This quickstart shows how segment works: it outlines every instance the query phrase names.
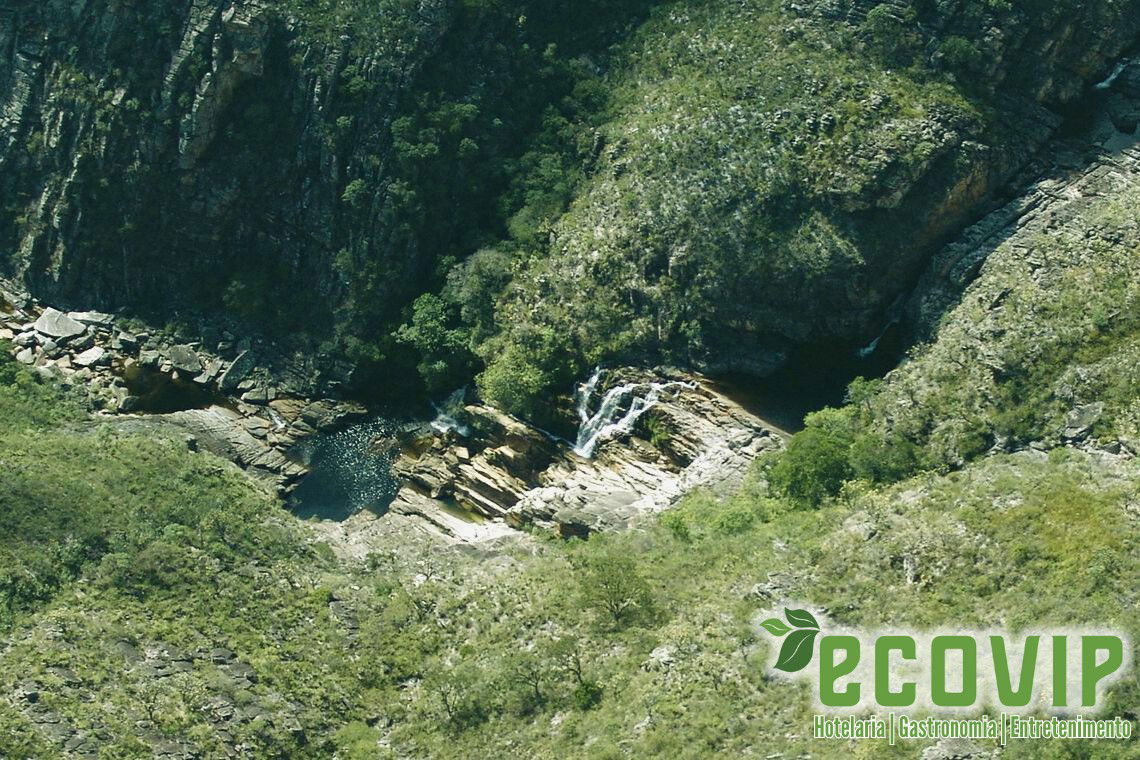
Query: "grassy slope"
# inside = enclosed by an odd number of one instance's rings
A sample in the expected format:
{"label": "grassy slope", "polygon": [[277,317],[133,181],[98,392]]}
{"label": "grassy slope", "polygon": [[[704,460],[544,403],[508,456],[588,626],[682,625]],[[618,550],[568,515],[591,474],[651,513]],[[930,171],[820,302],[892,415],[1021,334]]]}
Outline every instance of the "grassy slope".
{"label": "grassy slope", "polygon": [[882,393],[870,403],[870,415],[878,426],[885,426],[923,446],[937,465],[955,464],[999,442],[1024,445],[1032,441],[1058,442],[1070,408],[1092,402],[1103,402],[1106,410],[1092,431],[1097,438],[1133,442],[1140,439],[1140,378],[1135,369],[1140,358],[1140,284],[1135,263],[1140,252],[1140,231],[1134,212],[1140,192],[1134,185],[1088,201],[1083,213],[1041,234],[1016,236],[1004,242],[990,255],[981,274],[950,313],[945,316],[936,340],[894,371]]}
{"label": "grassy slope", "polygon": [[[921,70],[893,71],[865,52],[850,27],[807,23],[775,3],[758,0],[741,4],[715,2],[661,5],[625,46],[605,83],[610,97],[605,120],[597,130],[605,144],[564,217],[548,218],[534,241],[523,241],[495,319],[503,333],[480,351],[491,365],[481,381],[484,391],[501,403],[528,411],[515,397],[519,384],[564,383],[562,357],[570,355],[582,365],[617,356],[666,355],[681,361],[700,361],[724,339],[740,354],[831,331],[844,314],[813,315],[811,303],[828,302],[841,312],[850,294],[882,274],[878,269],[900,241],[859,222],[852,211],[897,205],[899,195],[937,161],[956,151],[963,139],[995,142],[988,118],[957,89]],[[957,176],[969,162],[942,167],[946,179]],[[864,260],[869,249],[880,257],[876,264]]]}
{"label": "grassy slope", "polygon": [[[32,610],[17,611],[0,659],[0,690],[12,696],[19,686],[38,682],[42,703],[80,728],[104,731],[107,757],[147,757],[140,734],[193,741],[211,758],[223,750],[209,716],[219,698],[249,716],[230,730],[254,756],[341,757],[619,756],[706,757],[752,753],[891,756],[886,747],[814,743],[807,739],[812,712],[807,688],[766,677],[767,643],[749,624],[763,611],[789,598],[828,608],[836,623],[897,626],[954,624],[1025,626],[1099,621],[1139,634],[1136,502],[1140,496],[1140,466],[1071,453],[994,457],[947,476],[926,475],[880,490],[853,483],[818,511],[803,511],[770,494],[759,476],[724,502],[696,493],[657,525],[584,544],[551,544],[543,555],[480,565],[457,556],[417,555],[411,546],[375,558],[366,566],[342,566],[277,517],[274,508],[225,467],[163,441],[147,441],[76,427],[48,389],[9,369],[0,396],[8,420],[30,420],[35,429],[8,428],[0,444],[4,462],[49,449],[45,467],[18,469],[25,487],[6,497],[9,515],[56,512],[64,519],[41,523],[34,548],[7,529],[3,547],[16,556],[51,555],[77,528],[106,537],[107,553],[82,564]],[[254,685],[238,683],[204,660],[187,672],[158,679],[123,659],[123,642],[144,651],[161,643],[187,651],[228,646],[258,674]],[[14,701],[0,701],[0,755],[56,756]],[[636,602],[617,620],[608,613],[599,583],[623,578],[613,598]],[[1139,688],[1134,677],[1115,689],[1112,713],[1131,708]],[[1066,747],[1031,745],[1010,749],[1013,757],[1068,756]],[[1083,757],[1125,757],[1137,747],[1082,745]],[[852,515],[876,530],[867,540],[844,526]],[[583,681],[601,692],[580,689],[569,654],[578,651]],[[82,686],[68,685],[59,668],[72,671]],[[916,747],[898,747],[893,756],[913,756]],[[346,608],[360,628],[344,625]]]}

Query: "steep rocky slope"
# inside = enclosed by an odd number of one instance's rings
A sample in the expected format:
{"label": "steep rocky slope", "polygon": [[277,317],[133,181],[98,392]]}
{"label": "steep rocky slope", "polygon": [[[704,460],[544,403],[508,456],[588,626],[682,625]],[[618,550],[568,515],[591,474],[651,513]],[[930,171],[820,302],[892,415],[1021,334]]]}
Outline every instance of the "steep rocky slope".
{"label": "steep rocky slope", "polygon": [[[405,438],[396,464],[403,483],[389,514],[306,526],[235,469],[164,430],[240,430],[241,451],[220,451],[256,472],[259,458],[352,412],[315,397],[331,387],[309,357],[230,337],[152,330],[119,314],[43,310],[44,303],[86,310],[84,267],[108,267],[102,282],[129,282],[139,248],[82,251],[93,207],[86,192],[130,206],[138,198],[71,177],[71,146],[57,143],[61,175],[1,164],[0,185],[43,180],[54,194],[36,224],[12,217],[41,272],[23,271],[44,301],[0,284],[0,364],[0,752],[13,757],[475,757],[480,756],[993,758],[985,743],[812,741],[813,703],[804,685],[769,677],[769,640],[755,625],[765,610],[796,601],[841,626],[909,628],[1109,625],[1140,637],[1139,321],[1140,66],[1121,67],[1056,140],[1057,108],[1111,69],[1107,57],[1136,32],[1134,3],[710,3],[665,6],[633,38],[610,120],[581,144],[600,168],[574,188],[579,199],[506,248],[486,249],[455,271],[490,276],[480,287],[454,276],[444,290],[444,331],[419,330],[421,352],[489,339],[491,367],[529,393],[568,392],[600,354],[651,356],[672,345],[692,363],[766,370],[795,342],[876,332],[875,310],[925,272],[900,312],[921,344],[884,381],[853,384],[850,405],[817,416],[780,454],[779,433],[689,371],[616,369],[581,391],[586,422],[615,388],[631,387],[600,421],[618,421],[657,388],[657,403],[607,442],[564,442],[485,403],[466,403],[457,419]],[[139,4],[51,3],[6,15],[0,39],[25,51],[38,18],[92,20],[90,36],[158,11]],[[143,418],[123,373],[129,361],[226,405]],[[252,4],[177,6],[207,13],[209,59],[243,65]],[[1136,742],[1011,742],[1002,758],[1135,757]],[[804,204],[775,219],[796,233],[755,247],[724,229],[751,230],[766,183]],[[152,248],[175,274],[150,270],[156,294],[209,267],[178,248]],[[1136,719],[1140,680],[1134,670],[1110,690],[1104,714]],[[952,233],[1011,175],[1012,199],[962,234]],[[732,123],[721,117],[749,107],[783,76],[790,100]],[[780,485],[783,472],[830,478],[812,501]],[[694,252],[719,280],[665,281]],[[686,310],[683,330],[641,319],[659,305]],[[22,67],[74,53],[52,37]],[[297,39],[285,20],[269,16],[270,47]],[[39,112],[35,96],[3,114],[5,128]],[[751,74],[760,59],[769,67],[726,96],[724,72]],[[749,280],[768,260],[756,252],[788,253],[783,265]],[[148,198],[178,217],[181,200],[159,191]],[[834,88],[854,93],[847,109],[822,104]],[[195,163],[232,176],[208,147]],[[63,124],[85,110],[74,103],[49,112]],[[84,415],[89,402],[122,414],[108,420]],[[739,178],[735,163],[780,175]],[[105,145],[145,146],[113,130]],[[91,288],[111,303],[138,293]],[[478,324],[500,294],[498,324]],[[753,148],[787,150],[771,165]],[[60,381],[88,391],[79,399],[61,390]],[[714,140],[730,150],[707,161]],[[361,261],[387,261],[366,246]]]}
{"label": "steep rocky slope", "polygon": [[432,282],[440,258],[465,254],[497,225],[495,203],[520,142],[569,87],[564,64],[548,46],[559,42],[570,56],[600,45],[644,4],[630,1],[596,8],[589,31],[562,30],[566,7],[512,3],[480,5],[447,0],[309,3],[298,0],[175,0],[137,5],[97,0],[74,2],[10,3],[0,15],[0,262],[41,297],[61,306],[130,307],[167,319],[180,312],[228,312],[250,324],[305,338],[310,351],[320,343],[372,359],[406,302]]}
{"label": "steep rocky slope", "polygon": [[[488,362],[483,389],[516,412],[528,412],[539,394],[568,384],[601,358],[660,359],[716,370],[770,371],[797,344],[864,340],[876,332],[888,305],[913,282],[931,251],[976,214],[1059,125],[1058,112],[1102,76],[1137,34],[1135,3],[774,3],[660,3],[642,24],[649,1],[582,4],[390,2],[374,7],[353,2],[179,0],[143,6],[93,1],[11,4],[0,27],[0,240],[7,268],[52,304],[145,309],[161,320],[180,312],[224,309],[242,320],[298,337],[323,358],[407,370],[418,362],[428,384],[459,384]],[[491,243],[448,275],[441,306],[425,302],[419,331],[393,332],[414,296],[439,288],[448,266]]]}
{"label": "steep rocky slope", "polygon": [[913,285],[931,253],[983,209],[1061,124],[1064,108],[1111,70],[1114,58],[1135,40],[1140,13],[1128,4],[857,3],[833,4],[748,2],[664,6],[634,35],[616,69],[614,115],[599,130],[604,144],[594,170],[566,214],[553,225],[499,302],[500,339],[487,342],[484,389],[507,404],[522,404],[513,388],[564,373],[561,356],[668,356],[683,363],[764,374],[780,364],[790,348],[807,343],[845,347],[875,336],[891,303]]}
{"label": "steep rocky slope", "polygon": [[[349,180],[364,173],[368,156],[383,149],[366,137],[343,139],[328,132],[349,103],[360,134],[384,134],[393,117],[395,99],[446,27],[449,17],[442,3],[423,5],[422,18],[411,18],[404,44],[370,63],[377,91],[352,94],[343,74],[349,56],[343,45],[291,44],[291,36],[269,3],[190,1],[128,6],[105,2],[20,4],[8,10],[3,33],[0,81],[4,83],[3,166],[5,206],[2,235],[13,267],[39,295],[62,302],[81,296],[99,306],[150,305],[168,298],[184,306],[218,306],[218,296],[228,288],[242,308],[261,296],[241,291],[248,277],[271,281],[277,297],[303,287],[315,304],[335,304],[340,286],[331,267],[333,254],[345,243],[347,218],[338,200]],[[404,249],[386,257],[394,289],[416,277],[420,263]]]}
{"label": "steep rocky slope", "polygon": [[908,305],[914,330],[930,342],[890,375],[873,411],[880,424],[925,446],[938,464],[955,464],[988,449],[1047,448],[1081,440],[1140,452],[1140,411],[1137,407],[1137,304],[1140,297],[1140,230],[1134,210],[1140,196],[1140,66],[1132,62],[1105,90],[1086,131],[1051,144],[1036,160],[1037,179],[1022,194],[978,223],[936,255]]}

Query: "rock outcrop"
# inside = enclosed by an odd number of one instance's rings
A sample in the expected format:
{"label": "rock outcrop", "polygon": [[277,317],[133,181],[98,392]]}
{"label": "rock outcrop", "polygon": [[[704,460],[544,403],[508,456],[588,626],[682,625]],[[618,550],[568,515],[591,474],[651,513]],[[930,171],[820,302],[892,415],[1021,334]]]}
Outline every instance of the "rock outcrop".
{"label": "rock outcrop", "polygon": [[1006,248],[1029,254],[1037,238],[1065,228],[1082,226],[1103,197],[1110,197],[1134,186],[1140,167],[1140,123],[1120,118],[1122,113],[1140,112],[1140,62],[1126,62],[1095,96],[1100,101],[1087,104],[1088,129],[1048,143],[1022,172],[1017,184],[1024,189],[1016,197],[962,232],[955,240],[935,254],[913,293],[908,297],[906,320],[913,342],[932,339],[942,316],[958,302],[994,252]]}
{"label": "rock outcrop", "polygon": [[1085,128],[1050,143],[1035,159],[1018,195],[970,228],[936,255],[907,304],[905,321],[915,341],[926,343],[888,376],[876,412],[887,427],[925,445],[935,460],[953,467],[986,451],[1043,450],[1064,446],[1140,453],[1140,406],[1136,402],[1136,367],[1140,357],[1135,310],[1140,230],[1134,210],[1140,197],[1140,130],[1119,115],[1140,104],[1140,64],[1124,65],[1088,105]]}
{"label": "rock outcrop", "polygon": [[[472,437],[433,433],[407,443],[393,466],[402,486],[389,510],[397,514],[419,515],[463,539],[467,529],[456,525],[442,505],[447,503],[514,527],[533,526],[553,530],[564,537],[628,528],[640,517],[664,509],[693,488],[730,489],[740,483],[749,464],[762,452],[780,447],[783,434],[713,388],[697,375],[667,371],[656,373],[625,369],[609,373],[608,382],[633,382],[645,386],[657,381],[666,387],[641,419],[652,418],[655,435],[639,427],[601,444],[592,459],[576,454],[572,445],[486,406],[469,405],[464,409]],[[477,541],[480,533],[476,527],[470,532]]]}
{"label": "rock outcrop", "polygon": [[[624,385],[630,392],[610,412],[631,424],[606,426],[585,457],[571,444],[485,405],[469,404],[462,409],[463,425],[410,424],[387,444],[398,449],[392,471],[401,485],[385,517],[362,511],[328,534],[353,554],[367,553],[369,534],[389,532],[411,522],[445,540],[481,547],[518,537],[516,529],[534,525],[566,537],[627,528],[641,516],[662,510],[693,488],[732,489],[759,453],[780,447],[784,434],[721,393],[698,375],[671,370],[624,369],[600,373],[606,387]],[[12,283],[0,282],[0,339],[12,340],[15,357],[48,380],[83,388],[95,410],[126,432],[164,432],[185,437],[187,445],[229,459],[285,497],[309,471],[289,450],[305,436],[332,432],[366,416],[364,407],[337,399],[313,399],[288,382],[289,373],[257,361],[258,351],[223,338],[224,357],[200,343],[186,344],[150,331],[128,330],[115,315],[46,309]],[[640,416],[628,413],[634,403]]]}
{"label": "rock outcrop", "polygon": [[[344,294],[343,277],[333,269],[336,252],[358,246],[349,236],[341,196],[350,180],[368,181],[378,200],[386,189],[372,166],[388,162],[390,125],[402,87],[414,76],[451,20],[447,2],[429,0],[400,29],[399,45],[382,43],[365,61],[350,54],[350,40],[300,33],[281,3],[252,0],[173,0],[145,3],[48,1],[0,8],[0,194],[6,201],[0,217],[0,265],[12,253],[8,274],[22,277],[37,296],[60,305],[131,306],[167,312],[172,308],[217,308],[224,299],[236,314],[258,312],[260,299],[302,305],[310,325],[328,317]],[[379,253],[385,230],[378,218],[367,234],[388,275],[375,297],[397,301],[411,291],[423,262],[405,250]],[[332,140],[329,130],[351,105],[354,130]],[[345,70],[351,63],[363,86],[347,93]]]}
{"label": "rock outcrop", "polygon": [[606,356],[616,342],[628,354],[661,357],[714,374],[730,371],[769,375],[804,346],[856,347],[880,332],[889,307],[912,288],[934,252],[988,210],[1059,129],[1085,93],[1110,72],[1140,33],[1140,6],[1133,2],[1019,4],[958,0],[937,3],[797,0],[783,4],[715,2],[653,19],[632,37],[627,87],[602,132],[606,141],[577,199],[553,227],[543,255],[530,258],[499,306],[501,328],[523,353],[537,327],[563,337],[588,357]]}
{"label": "rock outcrop", "polygon": [[13,283],[0,281],[0,339],[12,341],[15,357],[47,380],[77,387],[88,395],[93,409],[110,418],[123,430],[145,432],[160,429],[186,436],[189,445],[203,448],[234,462],[283,495],[289,493],[308,470],[285,453],[301,438],[319,432],[328,432],[365,416],[365,408],[355,403],[309,396],[311,385],[295,379],[305,376],[305,367],[288,366],[267,347],[238,349],[251,342],[222,339],[218,347],[232,358],[228,359],[200,343],[186,344],[159,333],[132,331],[114,315],[91,312],[64,312],[38,303]]}

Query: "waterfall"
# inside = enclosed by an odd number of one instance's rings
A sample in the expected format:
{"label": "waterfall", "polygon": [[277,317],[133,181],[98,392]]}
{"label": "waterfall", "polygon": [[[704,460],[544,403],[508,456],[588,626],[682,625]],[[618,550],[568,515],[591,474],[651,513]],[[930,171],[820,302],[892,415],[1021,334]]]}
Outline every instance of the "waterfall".
{"label": "waterfall", "polygon": [[466,395],[466,386],[451,393],[441,405],[431,404],[438,415],[430,424],[431,428],[441,434],[446,434],[453,431],[463,437],[468,437],[471,431],[468,426],[462,424],[450,413],[462,408]]}
{"label": "waterfall", "polygon": [[860,360],[869,358],[876,350],[879,344],[893,326],[901,322],[903,315],[906,300],[905,295],[901,294],[892,303],[887,311],[887,322],[882,330],[870,343],[863,347],[856,350],[856,355]]}
{"label": "waterfall", "polygon": [[287,424],[283,417],[271,406],[266,406],[265,408],[274,426],[274,430],[277,431],[283,430],[287,428]]}
{"label": "waterfall", "polygon": [[575,393],[576,409],[581,423],[586,423],[590,418],[588,406],[590,398],[594,392],[602,374],[601,368],[596,368],[591,376],[586,383],[578,387]]}
{"label": "waterfall", "polygon": [[892,321],[884,328],[882,332],[867,345],[857,350],[856,352],[858,359],[865,359],[869,357],[874,353],[883,337],[885,337],[887,332],[894,323]]}
{"label": "waterfall", "polygon": [[[597,411],[591,414],[589,410],[590,401],[595,392],[602,371],[598,368],[587,382],[580,386],[575,395],[578,414],[581,421],[573,451],[581,456],[591,459],[600,444],[631,432],[638,419],[658,402],[662,391],[675,387],[693,388],[691,384],[680,382],[656,383],[628,383],[613,387],[602,396]],[[645,395],[638,395],[642,390]]]}
{"label": "waterfall", "polygon": [[1117,79],[1124,71],[1128,66],[1130,62],[1127,58],[1117,63],[1111,74],[1104,80],[1094,85],[1094,89],[1102,91],[1110,89]]}

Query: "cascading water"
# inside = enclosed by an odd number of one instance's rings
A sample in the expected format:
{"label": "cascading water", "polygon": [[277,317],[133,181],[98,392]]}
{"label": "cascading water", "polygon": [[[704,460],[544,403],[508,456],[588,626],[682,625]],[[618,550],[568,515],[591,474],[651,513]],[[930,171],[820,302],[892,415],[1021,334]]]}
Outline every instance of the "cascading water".
{"label": "cascading water", "polygon": [[468,437],[471,432],[469,427],[459,422],[453,415],[457,410],[462,409],[466,394],[466,387],[453,391],[441,405],[431,404],[438,415],[430,424],[432,429],[442,434],[446,434],[453,431],[463,437]]}
{"label": "cascading water", "polygon": [[264,407],[268,415],[271,419],[273,423],[275,432],[287,428],[287,424],[283,417],[271,406]]}
{"label": "cascading water", "polygon": [[[578,415],[581,422],[573,451],[584,458],[592,458],[600,444],[631,432],[638,419],[658,402],[661,392],[674,388],[692,388],[691,384],[680,382],[656,383],[627,383],[609,389],[602,397],[596,412],[590,414],[589,407],[603,370],[597,369],[586,383],[581,385],[575,395]],[[645,395],[637,395],[641,391]]]}
{"label": "cascading water", "polygon": [[1095,90],[1101,91],[1110,89],[1123,72],[1126,70],[1131,61],[1128,59],[1124,59],[1116,64],[1112,72],[1102,81],[1094,85]]}
{"label": "cascading water", "polygon": [[897,297],[887,310],[887,321],[882,331],[869,344],[864,347],[857,349],[856,356],[860,359],[866,359],[874,354],[883,338],[887,335],[891,328],[900,323],[903,317],[903,312],[905,304],[905,294]]}

